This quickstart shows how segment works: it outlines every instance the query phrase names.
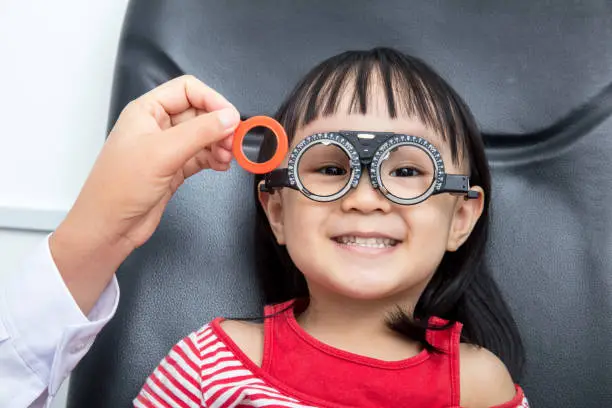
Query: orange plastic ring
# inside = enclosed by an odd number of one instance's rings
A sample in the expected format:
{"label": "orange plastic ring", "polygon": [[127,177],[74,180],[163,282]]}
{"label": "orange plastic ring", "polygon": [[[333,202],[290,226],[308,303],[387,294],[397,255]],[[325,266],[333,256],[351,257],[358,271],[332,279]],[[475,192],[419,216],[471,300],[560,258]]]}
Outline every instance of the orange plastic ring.
{"label": "orange plastic ring", "polygon": [[[279,166],[282,162],[288,150],[288,139],[285,131],[281,124],[271,117],[263,116],[254,116],[240,123],[234,132],[233,149],[233,154],[237,162],[241,167],[250,172],[256,174],[262,174],[270,172]],[[254,162],[248,159],[244,153],[242,146],[244,138],[249,130],[259,126],[269,128],[274,134],[276,138],[277,144],[276,152],[271,159],[265,162],[261,163]]]}

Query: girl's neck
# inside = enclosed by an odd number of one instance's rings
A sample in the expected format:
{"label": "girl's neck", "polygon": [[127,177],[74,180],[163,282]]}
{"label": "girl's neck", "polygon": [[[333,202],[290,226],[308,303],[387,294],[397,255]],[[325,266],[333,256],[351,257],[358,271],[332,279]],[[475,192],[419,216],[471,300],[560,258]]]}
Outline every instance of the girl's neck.
{"label": "girl's neck", "polygon": [[354,331],[363,334],[367,332],[379,333],[385,331],[386,325],[386,317],[398,306],[382,301],[364,301],[316,296],[311,296],[305,310],[299,315],[298,320],[303,328],[311,327],[314,328],[334,328],[334,331],[342,329],[344,333]]}
{"label": "girl's neck", "polygon": [[299,325],[312,336],[329,345],[350,352],[384,360],[393,361],[411,357],[420,351],[420,345],[410,341],[390,329],[386,323],[391,313],[396,312],[399,305],[406,312],[412,311],[410,302],[399,303],[397,299],[373,300],[359,300],[343,298],[335,296],[319,296],[311,294],[308,306],[297,318]]}

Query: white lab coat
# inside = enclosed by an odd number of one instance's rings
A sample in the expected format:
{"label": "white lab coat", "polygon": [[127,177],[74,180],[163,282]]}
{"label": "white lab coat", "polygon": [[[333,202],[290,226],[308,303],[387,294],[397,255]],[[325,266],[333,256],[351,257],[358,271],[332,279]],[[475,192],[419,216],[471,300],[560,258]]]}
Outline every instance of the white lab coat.
{"label": "white lab coat", "polygon": [[22,264],[21,268],[0,281],[0,408],[48,407],[61,385],[77,364],[89,350],[96,336],[115,313],[119,298],[119,289],[115,276],[87,317],[83,315],[64,283],[51,256],[47,237]]}

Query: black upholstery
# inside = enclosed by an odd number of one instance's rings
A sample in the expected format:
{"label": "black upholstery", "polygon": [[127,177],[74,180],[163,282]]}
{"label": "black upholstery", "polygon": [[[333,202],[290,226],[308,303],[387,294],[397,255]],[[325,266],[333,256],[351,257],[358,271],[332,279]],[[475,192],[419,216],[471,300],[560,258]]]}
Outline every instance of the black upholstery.
{"label": "black upholstery", "polygon": [[[494,180],[493,234],[490,262],[516,316],[527,346],[528,365],[523,384],[534,407],[612,407],[612,119],[612,88],[605,88],[612,79],[612,3],[608,0],[552,2],[547,0],[487,1],[328,0],[292,1],[132,0],[127,11],[116,68],[110,124],[128,101],[174,76],[191,72],[227,96],[245,115],[271,114],[298,78],[319,61],[344,50],[387,45],[418,55],[434,66],[467,100],[485,132],[511,134],[488,137]],[[259,314],[261,304],[252,267],[251,237],[253,210],[250,176],[235,165],[227,175],[207,171],[191,179],[172,200],[156,234],[123,264],[118,274],[122,291],[119,313],[101,335],[73,375],[69,395],[69,407],[127,407],[150,372],[175,342],[217,315],[238,316]],[[599,93],[601,97],[574,117],[569,126],[533,133],[549,126]]]}

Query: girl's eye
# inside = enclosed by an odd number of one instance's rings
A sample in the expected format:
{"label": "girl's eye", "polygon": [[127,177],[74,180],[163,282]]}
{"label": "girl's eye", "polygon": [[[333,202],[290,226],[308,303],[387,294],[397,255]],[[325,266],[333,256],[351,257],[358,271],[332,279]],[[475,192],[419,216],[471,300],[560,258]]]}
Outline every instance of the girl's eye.
{"label": "girl's eye", "polygon": [[390,174],[391,176],[402,177],[415,177],[421,175],[421,173],[418,169],[410,167],[402,167],[404,168],[400,168],[393,170]]}
{"label": "girl's eye", "polygon": [[333,166],[327,166],[316,170],[320,173],[324,175],[333,176],[342,176],[346,174],[346,170],[342,168]]}

